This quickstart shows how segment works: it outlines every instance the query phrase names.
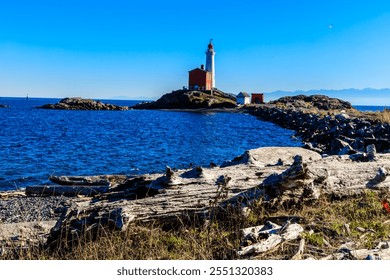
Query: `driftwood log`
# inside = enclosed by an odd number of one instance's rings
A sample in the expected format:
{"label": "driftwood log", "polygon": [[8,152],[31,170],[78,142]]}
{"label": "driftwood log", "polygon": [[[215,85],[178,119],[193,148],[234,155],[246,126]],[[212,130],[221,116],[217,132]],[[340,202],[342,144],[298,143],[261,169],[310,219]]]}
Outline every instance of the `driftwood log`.
{"label": "driftwood log", "polygon": [[[183,170],[174,170],[168,167],[165,174],[147,174],[131,178],[116,175],[87,177],[60,177],[53,179],[64,185],[44,186],[26,189],[26,195],[34,195],[46,193],[46,195],[60,194],[79,195],[71,199],[71,203],[63,209],[62,215],[51,229],[48,244],[55,244],[64,234],[68,236],[81,236],[84,232],[105,226],[125,231],[132,221],[148,221],[173,222],[181,219],[202,218],[209,218],[215,209],[223,209],[228,205],[234,205],[244,208],[261,197],[269,203],[299,203],[317,199],[321,195],[326,195],[342,197],[358,194],[367,190],[388,190],[390,186],[390,154],[378,154],[370,160],[365,155],[333,156],[322,158],[318,153],[300,148],[261,148],[248,151],[233,160],[216,167],[205,168],[199,167]],[[93,185],[93,183],[107,181],[109,185]],[[92,190],[97,190],[92,198]]]}
{"label": "driftwood log", "polygon": [[99,175],[95,176],[50,176],[49,179],[54,183],[59,185],[50,185],[28,186],[25,191],[26,195],[58,196],[76,196],[80,195],[85,196],[95,196],[99,194],[105,193],[109,191],[110,186],[114,185],[123,184],[128,180],[128,177],[124,175]]}
{"label": "driftwood log", "polygon": [[[210,214],[210,210],[232,204],[239,204],[245,206],[262,196],[268,200],[278,203],[290,202],[299,203],[303,201],[316,199],[322,194],[336,196],[346,196],[358,194],[369,189],[375,190],[386,189],[390,188],[390,179],[386,174],[383,178],[383,173],[387,174],[390,169],[390,154],[378,154],[374,161],[368,161],[363,157],[364,161],[356,161],[356,157],[344,156],[334,156],[323,158],[315,152],[299,148],[262,148],[249,151],[232,161],[224,163],[222,167],[206,168],[197,167],[192,169],[174,171],[168,167],[166,174],[146,174],[142,176],[128,179],[125,183],[111,186],[108,192],[92,199],[75,200],[73,206],[69,207],[52,230],[50,240],[55,240],[70,228],[79,235],[83,231],[105,225],[124,231],[132,221],[145,221],[158,220],[164,222],[193,217],[206,217]],[[380,172],[381,180],[374,180]]]}
{"label": "driftwood log", "polygon": [[60,185],[91,185],[95,186],[100,185],[108,186],[112,184],[116,184],[124,182],[127,178],[127,176],[123,175],[108,175],[86,176],[55,176],[53,175],[48,178],[53,182]]}
{"label": "driftwood log", "polygon": [[108,186],[74,186],[76,185],[68,186],[47,185],[45,186],[30,186],[25,189],[26,195],[54,196],[75,196],[79,195],[88,196],[95,196],[95,195],[107,192],[109,188]]}

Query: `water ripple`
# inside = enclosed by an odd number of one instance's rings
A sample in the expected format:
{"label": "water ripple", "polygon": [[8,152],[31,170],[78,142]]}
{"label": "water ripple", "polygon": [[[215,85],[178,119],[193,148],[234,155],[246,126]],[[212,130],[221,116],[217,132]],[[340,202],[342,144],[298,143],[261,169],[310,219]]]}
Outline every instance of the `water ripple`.
{"label": "water ripple", "polygon": [[[300,142],[291,138],[293,132],[259,120],[252,116],[244,114],[220,113],[207,114],[201,113],[142,110],[124,111],[64,111],[36,109],[36,106],[54,102],[58,100],[32,99],[28,100],[2,98],[1,102],[12,107],[0,110],[0,189],[9,189],[47,182],[49,175],[137,174],[163,171],[166,165],[182,169],[190,164],[206,166],[212,161],[220,165],[224,160],[231,159],[249,149],[267,146],[300,146]],[[133,105],[132,101],[109,101],[119,105]]]}

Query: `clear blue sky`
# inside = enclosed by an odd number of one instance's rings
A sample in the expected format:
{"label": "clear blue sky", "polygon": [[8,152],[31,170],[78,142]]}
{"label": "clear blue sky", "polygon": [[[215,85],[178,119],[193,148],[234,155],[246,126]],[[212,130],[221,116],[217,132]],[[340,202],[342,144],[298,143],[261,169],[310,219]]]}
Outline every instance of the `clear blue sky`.
{"label": "clear blue sky", "polygon": [[18,96],[55,97],[78,96],[94,98],[108,98],[116,96],[128,96],[132,98],[143,96],[155,98],[187,84],[188,71],[205,63],[205,52],[209,39],[213,38],[216,54],[216,86],[225,91],[235,93],[240,91],[255,92],[268,92],[278,90],[340,89],[347,88],[390,88],[390,1],[345,1],[339,0],[315,1],[287,0],[229,1],[205,0],[125,1],[108,0],[26,1],[0,1],[0,96]]}

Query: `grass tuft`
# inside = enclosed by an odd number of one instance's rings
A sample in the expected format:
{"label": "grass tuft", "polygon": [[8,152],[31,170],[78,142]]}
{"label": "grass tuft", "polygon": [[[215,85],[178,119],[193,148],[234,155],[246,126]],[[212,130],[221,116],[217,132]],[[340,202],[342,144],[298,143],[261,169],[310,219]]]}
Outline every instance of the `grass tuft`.
{"label": "grass tuft", "polygon": [[[19,249],[15,248],[0,256],[3,259],[75,259],[79,260],[116,259],[142,259],[167,260],[184,259],[188,260],[203,259],[238,259],[236,252],[239,248],[241,243],[240,229],[247,227],[263,224],[267,219],[272,219],[276,217],[291,216],[300,217],[300,223],[305,229],[302,236],[306,241],[308,252],[311,256],[319,258],[336,251],[341,244],[352,241],[359,248],[366,248],[371,249],[377,245],[379,241],[389,240],[390,231],[390,214],[382,209],[380,194],[373,191],[368,191],[356,197],[333,200],[324,196],[311,205],[305,205],[291,209],[278,209],[270,208],[260,200],[251,205],[249,214],[243,215],[239,207],[231,206],[224,209],[216,209],[207,221],[201,222],[195,219],[174,224],[146,223],[135,223],[125,232],[115,232],[102,228],[98,230],[97,236],[92,237],[85,235],[72,249],[60,247],[53,251],[49,251],[39,247],[35,247]],[[295,254],[300,240],[287,242],[275,250],[254,257],[260,259],[289,259]],[[350,230],[346,230],[346,223]]]}

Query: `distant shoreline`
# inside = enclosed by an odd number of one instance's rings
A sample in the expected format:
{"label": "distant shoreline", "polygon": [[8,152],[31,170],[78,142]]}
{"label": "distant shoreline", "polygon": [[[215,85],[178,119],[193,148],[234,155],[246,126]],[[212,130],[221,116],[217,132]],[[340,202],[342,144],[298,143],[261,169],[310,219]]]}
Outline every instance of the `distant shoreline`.
{"label": "distant shoreline", "polygon": [[[125,101],[132,102],[151,102],[155,100],[151,100],[131,99],[121,99],[101,98],[89,98],[87,99],[106,101],[114,101],[127,102]],[[356,107],[372,107],[389,108],[390,106],[388,105],[382,105],[384,104],[378,105],[371,105],[357,104],[353,104],[351,105],[357,109],[360,109]],[[37,100],[38,99],[46,99],[59,100],[64,98],[66,97],[29,97],[29,99]],[[26,97],[22,97],[20,96],[16,97],[8,96],[0,96],[0,100],[11,99],[26,99]],[[166,109],[169,110],[177,110],[175,109]]]}

